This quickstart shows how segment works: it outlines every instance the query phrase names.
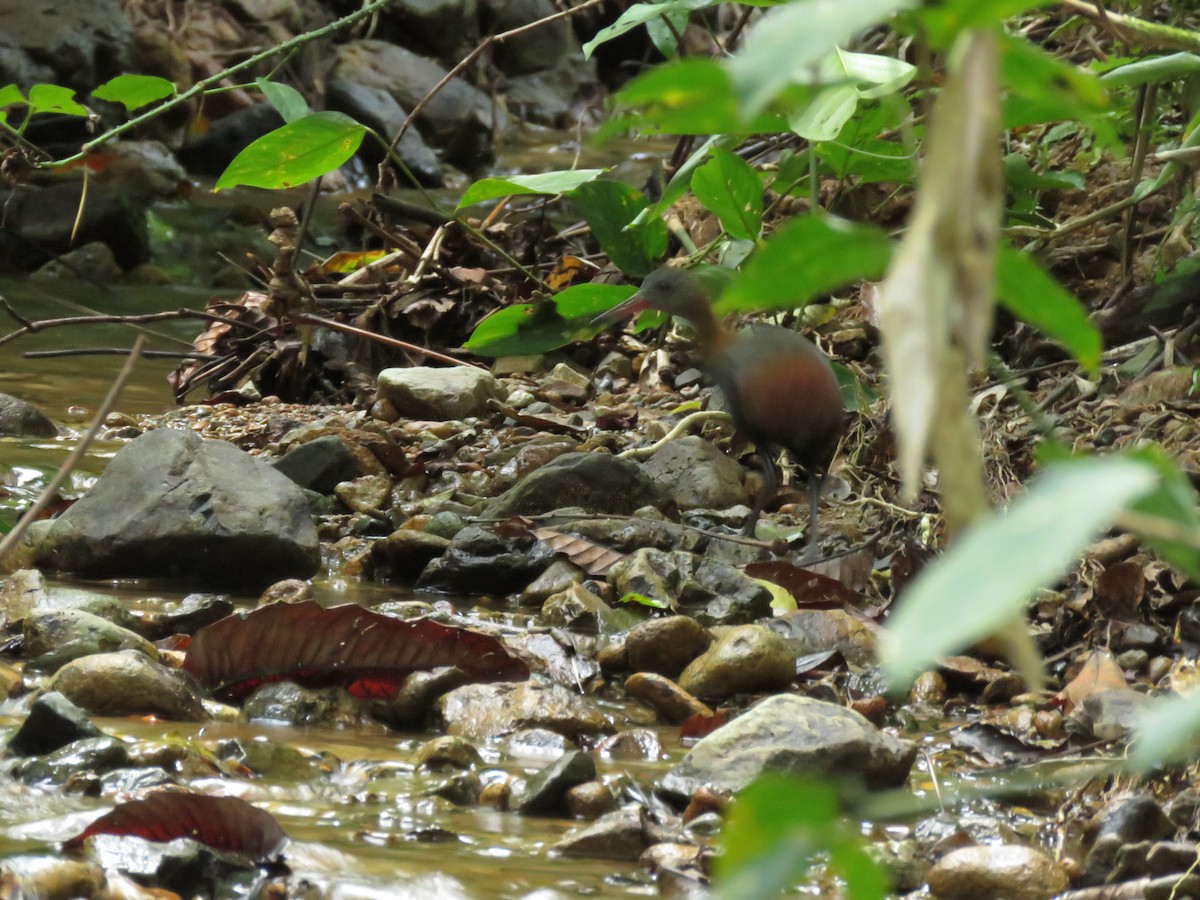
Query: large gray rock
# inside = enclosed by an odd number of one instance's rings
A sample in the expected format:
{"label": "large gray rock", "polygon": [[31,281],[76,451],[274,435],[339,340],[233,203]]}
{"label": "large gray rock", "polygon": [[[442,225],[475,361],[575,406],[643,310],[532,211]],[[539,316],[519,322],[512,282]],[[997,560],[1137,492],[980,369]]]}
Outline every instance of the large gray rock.
{"label": "large gray rock", "polygon": [[669,510],[672,504],[662,489],[635,463],[606,454],[577,452],[561,455],[529,475],[511,489],[486,504],[481,513],[485,518],[506,518],[513,515],[537,515],[567,507],[578,507],[587,512],[629,515],[643,506],[652,505],[661,510]]}
{"label": "large gray rock", "polygon": [[57,434],[57,427],[33,405],[25,401],[7,394],[0,393],[0,436],[33,437],[51,437]]}
{"label": "large gray rock", "polygon": [[668,443],[659,449],[643,464],[643,468],[665,488],[680,509],[723,509],[747,503],[748,495],[742,481],[742,469],[737,463],[721,452],[710,442],[698,436],[689,436]]}
{"label": "large gray rock", "polygon": [[732,792],[740,791],[764,771],[820,777],[858,775],[872,788],[897,787],[905,782],[917,752],[917,745],[882,732],[857,713],[831,703],[790,695],[773,696],[701,740],[662,778],[662,788],[667,793],[686,798],[702,787]]}
{"label": "large gray rock", "polygon": [[37,547],[37,562],[48,568],[99,577],[163,576],[187,580],[190,584],[260,588],[279,580],[313,575],[320,563],[318,538],[302,491],[284,475],[226,442],[202,439],[190,432],[161,428],[136,439],[116,455],[91,492],[60,516]]}
{"label": "large gray rock", "polygon": [[[390,140],[399,130],[409,114],[387,91],[380,88],[354,83],[343,79],[335,78],[329,82],[326,91],[326,104],[328,109],[343,112]],[[441,165],[434,150],[427,145],[418,130],[410,128],[403,136],[397,149],[398,154],[420,185],[427,187],[441,187],[444,181]],[[369,164],[376,165],[383,159],[383,149],[374,141],[363,141],[359,153]]]}
{"label": "large gray rock", "polygon": [[136,650],[125,650],[117,653],[101,653],[76,659],[59,669],[50,683],[50,689],[59,692],[75,705],[94,714],[116,716],[152,714],[167,719],[181,721],[202,721],[208,718],[193,682],[182,673],[152,660]]}
{"label": "large gray rock", "polygon": [[31,84],[22,77],[64,85],[85,92],[121,73],[131,71],[132,28],[124,12],[121,0],[96,0],[86,3],[65,3],[36,0],[32,2],[0,2],[0,45],[3,64],[0,68],[0,84],[15,80],[27,89]]}
{"label": "large gray rock", "polygon": [[377,384],[379,397],[390,402],[401,415],[416,419],[449,420],[485,415],[489,410],[489,401],[499,396],[499,385],[489,372],[473,367],[412,367],[383,369],[379,374]]}

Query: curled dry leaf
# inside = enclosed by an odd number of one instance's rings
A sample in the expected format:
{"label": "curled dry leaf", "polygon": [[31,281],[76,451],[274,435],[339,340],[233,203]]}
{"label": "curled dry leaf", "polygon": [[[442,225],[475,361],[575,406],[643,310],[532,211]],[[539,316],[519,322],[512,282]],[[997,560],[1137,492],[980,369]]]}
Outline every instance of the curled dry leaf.
{"label": "curled dry leaf", "polygon": [[94,821],[80,834],[64,843],[65,852],[78,852],[88,838],[97,835],[131,836],[154,842],[167,842],[179,838],[189,838],[221,851],[239,854],[259,862],[277,857],[288,838],[273,816],[239,798],[210,796],[181,791],[168,790],[153,794],[144,799],[122,803]]}
{"label": "curled dry leaf", "polygon": [[573,535],[569,535],[550,528],[537,528],[532,530],[532,534],[556,552],[566,556],[570,561],[591,576],[598,577],[604,576],[614,564],[624,558],[626,554],[603,547]]}
{"label": "curled dry leaf", "polygon": [[1131,690],[1127,684],[1123,673],[1109,652],[1102,650],[1096,650],[1086,659],[1077,675],[1063,688],[1058,697],[1063,704],[1065,713],[1081,705],[1089,697],[1108,690]]}
{"label": "curled dry leaf", "polygon": [[273,603],[243,615],[232,615],[198,631],[191,644],[183,668],[223,701],[239,701],[262,683],[287,680],[310,686],[342,685],[357,697],[385,697],[394,695],[411,672],[453,665],[475,680],[520,680],[529,676],[527,665],[512,657],[495,637],[422,619],[403,621],[350,604],[326,609],[313,600],[297,603]]}

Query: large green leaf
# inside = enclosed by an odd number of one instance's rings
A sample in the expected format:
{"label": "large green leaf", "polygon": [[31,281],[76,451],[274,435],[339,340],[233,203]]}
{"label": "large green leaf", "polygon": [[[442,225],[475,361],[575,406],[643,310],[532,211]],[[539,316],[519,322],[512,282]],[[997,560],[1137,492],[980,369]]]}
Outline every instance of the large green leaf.
{"label": "large green leaf", "polygon": [[716,897],[734,900],[773,900],[803,877],[817,854],[827,856],[829,866],[846,884],[845,896],[854,900],[878,900],[886,895],[887,883],[881,871],[865,852],[863,841],[843,816],[838,785],[833,781],[763,774],[735,798],[722,837],[723,852],[716,859]]}
{"label": "large green leaf", "polygon": [[89,110],[74,99],[76,92],[68,88],[53,84],[35,84],[28,90],[28,100],[31,114],[44,113],[54,113],[80,117],[85,117],[89,115]]}
{"label": "large green leaf", "polygon": [[1138,60],[1110,70],[1099,77],[1100,83],[1107,87],[1128,87],[1147,83],[1170,82],[1176,81],[1200,71],[1200,56],[1194,53],[1180,52],[1174,54]]}
{"label": "large green leaf", "polygon": [[763,209],[763,189],[761,181],[754,169],[738,156],[724,149],[715,149],[711,160],[700,167],[693,174],[691,184],[694,194],[707,209],[718,217],[726,232],[735,239],[756,240],[761,232]]}
{"label": "large green leaf", "polygon": [[367,129],[344,114],[327,111],[313,114],[286,124],[256,140],[238,154],[217,181],[215,191],[241,185],[273,189],[292,187],[306,183],[338,168],[356,152]]}
{"label": "large green leaf", "polygon": [[1181,697],[1163,698],[1144,712],[1136,728],[1130,762],[1135,769],[1145,771],[1167,762],[1194,761],[1200,753],[1198,742],[1200,735],[1200,692],[1192,692]]}
{"label": "large green leaf", "polygon": [[659,20],[662,15],[673,16],[716,5],[720,0],[664,0],[664,2],[643,2],[630,5],[614,23],[603,28],[590,40],[582,46],[585,58],[590,58],[596,47],[644,24]]}
{"label": "large green leaf", "polygon": [[650,205],[647,198],[629,185],[616,181],[595,181],[582,184],[569,193],[569,197],[579,208],[602,249],[619,269],[628,274],[638,276],[647,274],[655,268],[666,251],[668,235],[665,223],[657,215],[638,219],[640,213]]}
{"label": "large green leaf", "polygon": [[[1181,527],[1192,535],[1200,534],[1200,511],[1197,504],[1197,495],[1189,478],[1160,446],[1146,446],[1130,454],[1133,458],[1147,462],[1159,472],[1161,481],[1157,489],[1144,497],[1132,506],[1132,510]],[[1181,569],[1194,582],[1200,582],[1200,551],[1194,541],[1174,540],[1159,534],[1146,533],[1141,537],[1162,558]]]}
{"label": "large green leaf", "polygon": [[1097,372],[1103,347],[1101,335],[1078,300],[1060,285],[1026,254],[1008,247],[1000,247],[997,259],[997,295],[1000,303],[1017,317],[1033,325],[1061,344],[1091,373]]}
{"label": "large green leaf", "polygon": [[893,686],[905,685],[940,658],[996,632],[1022,614],[1035,591],[1055,580],[1087,545],[1124,508],[1152,492],[1160,478],[1149,463],[1114,455],[1055,463],[1004,511],[993,514],[963,533],[941,559],[930,564],[909,584],[884,632],[880,646],[880,661]]}
{"label": "large green leaf", "polygon": [[891,243],[884,231],[869,226],[855,225],[831,216],[811,215],[793,220],[773,234],[747,264],[741,276],[735,279],[716,304],[719,313],[800,307],[820,295],[858,279],[877,278],[884,272],[891,255]]}
{"label": "large green leaf", "polygon": [[175,84],[161,77],[145,75],[123,74],[117,76],[94,90],[91,95],[102,100],[120,103],[130,112],[154,102],[174,95],[177,89]]}
{"label": "large green leaf", "polygon": [[634,294],[634,287],[621,285],[585,284],[571,287],[538,304],[519,304],[496,311],[479,323],[462,348],[481,355],[496,356],[540,354],[594,335],[604,327],[591,325],[594,318]]}
{"label": "large green leaf", "polygon": [[760,18],[747,34],[743,47],[727,64],[735,91],[741,102],[744,113],[754,115],[763,112],[790,84],[806,84],[811,79],[813,67],[835,48],[866,28],[885,21],[896,12],[914,5],[910,0],[857,0],[853,4],[841,0],[803,0],[772,9]]}
{"label": "large green leaf", "polygon": [[482,179],[472,184],[463,195],[456,208],[461,209],[485,201],[513,195],[556,195],[569,192],[583,184],[594,180],[608,170],[602,169],[580,169],[555,171],[530,175],[489,178]]}
{"label": "large green leaf", "polygon": [[809,105],[790,119],[794,132],[810,141],[830,141],[837,137],[864,99],[875,99],[898,91],[914,77],[917,69],[909,63],[882,55],[855,53],[835,48],[818,66],[817,84],[828,84]]}
{"label": "large green leaf", "polygon": [[1106,91],[1094,75],[1064,63],[1022,38],[1005,34],[1001,38],[1001,78],[1007,92],[1003,113],[1004,127],[1010,129],[1032,124],[1069,120],[1079,120],[1094,130],[1103,141],[1112,143],[1113,128],[1103,117],[1109,108]]}
{"label": "large green leaf", "polygon": [[923,36],[937,50],[948,50],[962,31],[969,28],[983,28],[999,26],[1026,11],[1054,4],[1059,0],[944,0],[936,5],[926,4],[917,12],[905,17],[911,23],[918,22]]}

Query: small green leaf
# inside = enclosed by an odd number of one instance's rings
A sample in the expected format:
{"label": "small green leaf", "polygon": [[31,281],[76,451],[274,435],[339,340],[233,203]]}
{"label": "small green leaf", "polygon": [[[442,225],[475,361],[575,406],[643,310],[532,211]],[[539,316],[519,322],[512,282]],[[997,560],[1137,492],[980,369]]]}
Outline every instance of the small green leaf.
{"label": "small green leaf", "polygon": [[860,97],[858,90],[852,85],[844,84],[823,89],[814,100],[801,113],[789,119],[793,132],[811,142],[834,140],[858,108]]}
{"label": "small green leaf", "polygon": [[1015,316],[1033,325],[1064,346],[1090,374],[1098,371],[1103,339],[1080,302],[1060,285],[1026,254],[1011,248],[1000,247],[997,258],[997,293],[999,302]]}
{"label": "small green leaf", "polygon": [[1082,174],[1072,170],[1040,173],[1033,171],[1025,155],[1013,152],[1004,157],[1004,165],[1006,182],[1010,187],[1022,190],[1082,190],[1086,185]]}
{"label": "small green leaf", "polygon": [[666,252],[668,235],[665,223],[658,216],[638,217],[651,204],[643,194],[630,186],[618,181],[602,180],[582,184],[567,195],[580,210],[601,247],[615,265],[625,273],[635,276],[645,275],[653,270]]}
{"label": "small green leaf", "polygon": [[632,295],[636,289],[626,285],[589,284],[572,286],[539,304],[518,304],[498,310],[481,321],[462,348],[484,356],[526,355],[546,352],[576,341],[592,337],[604,327],[590,324],[595,318]]}
{"label": "small green leaf", "polygon": [[0,109],[6,108],[12,106],[28,103],[17,84],[9,84],[0,89]]}
{"label": "small green leaf", "polygon": [[756,240],[761,230],[763,210],[763,189],[758,174],[740,157],[724,149],[716,149],[711,160],[693,172],[691,185],[696,197],[711,212],[717,215],[727,233],[735,239]]}
{"label": "small green leaf", "polygon": [[885,232],[870,226],[856,225],[827,215],[810,215],[793,220],[773,234],[747,264],[740,277],[736,278],[715,305],[719,313],[802,307],[816,297],[858,279],[876,278],[882,275],[890,258],[892,246]]}
{"label": "small green leaf", "polygon": [[75,101],[75,91],[58,85],[48,84],[35,84],[29,89],[28,100],[31,114],[44,113],[56,113],[81,117],[86,117],[90,114],[88,109]]}
{"label": "small green leaf", "polygon": [[[1132,510],[1180,526],[1194,534],[1200,534],[1200,513],[1197,506],[1197,494],[1188,477],[1160,446],[1146,446],[1129,454],[1132,458],[1146,462],[1154,467],[1162,479],[1157,489],[1134,504]],[[1193,541],[1170,540],[1160,535],[1148,533],[1141,537],[1159,556],[1180,569],[1194,582],[1200,581],[1200,551]]]}
{"label": "small green leaf", "polygon": [[1200,56],[1185,51],[1173,54],[1139,60],[1112,69],[1099,77],[1100,83],[1107,87],[1129,87],[1148,83],[1173,82],[1200,71]]}
{"label": "small green leaf", "polygon": [[215,190],[243,185],[272,189],[292,187],[306,183],[338,168],[356,152],[366,131],[365,127],[341,113],[327,111],[314,114],[287,124],[257,139],[238,154],[219,178]]}
{"label": "small green leaf", "polygon": [[1053,464],[1001,513],[992,514],[963,533],[943,557],[924,568],[907,588],[883,634],[880,647],[880,663],[894,686],[907,685],[917,674],[941,658],[994,633],[1021,614],[1036,590],[1056,578],[1121,509],[1152,492],[1160,478],[1152,466],[1126,457],[1113,455]]}
{"label": "small green leaf", "polygon": [[288,85],[259,78],[254,82],[287,124],[294,122],[310,114],[311,111],[303,95]]}
{"label": "small green leaf", "polygon": [[716,5],[720,0],[668,0],[664,2],[631,4],[614,23],[603,28],[588,42],[583,45],[584,58],[590,58],[596,47],[620,36],[641,25],[660,20],[660,16],[667,15],[674,18],[679,14]]}
{"label": "small green leaf", "polygon": [[93,91],[91,95],[99,99],[122,104],[129,113],[156,101],[176,95],[177,90],[176,85],[166,79],[156,76],[128,74],[123,74],[115,77]]}
{"label": "small green leaf", "polygon": [[581,185],[594,180],[608,170],[604,169],[582,169],[557,171],[537,174],[502,178],[484,178],[472,184],[458,203],[457,210],[482,202],[512,195],[556,195],[570,192]]}
{"label": "small green leaf", "polygon": [[657,609],[669,609],[670,605],[666,602],[637,593],[631,592],[622,596],[618,602],[622,604],[638,604],[647,607]]}

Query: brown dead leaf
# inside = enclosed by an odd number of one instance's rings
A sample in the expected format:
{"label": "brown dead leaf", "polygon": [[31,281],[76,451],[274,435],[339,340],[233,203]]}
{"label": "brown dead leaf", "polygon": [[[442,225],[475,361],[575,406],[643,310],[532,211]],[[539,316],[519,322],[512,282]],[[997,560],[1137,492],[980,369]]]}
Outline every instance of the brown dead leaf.
{"label": "brown dead leaf", "polygon": [[1133,617],[1144,596],[1145,581],[1141,564],[1135,561],[1129,560],[1110,565],[1099,574],[1093,590],[1093,601],[1097,612],[1107,617],[1129,618]]}
{"label": "brown dead leaf", "polygon": [[783,560],[748,564],[744,570],[748,576],[770,582],[786,589],[793,596],[799,608],[816,609],[842,609],[846,607],[858,609],[868,605],[864,597],[838,580],[792,564]]}
{"label": "brown dead leaf", "polygon": [[1063,689],[1058,696],[1066,712],[1080,705],[1089,697],[1107,690],[1130,690],[1125,680],[1124,674],[1109,652],[1104,650],[1095,650],[1084,662],[1079,672]]}
{"label": "brown dead leaf", "polygon": [[534,528],[532,534],[556,552],[564,555],[574,564],[590,575],[597,577],[603,576],[617,562],[625,558],[625,554],[597,545],[584,539],[549,528]]}

